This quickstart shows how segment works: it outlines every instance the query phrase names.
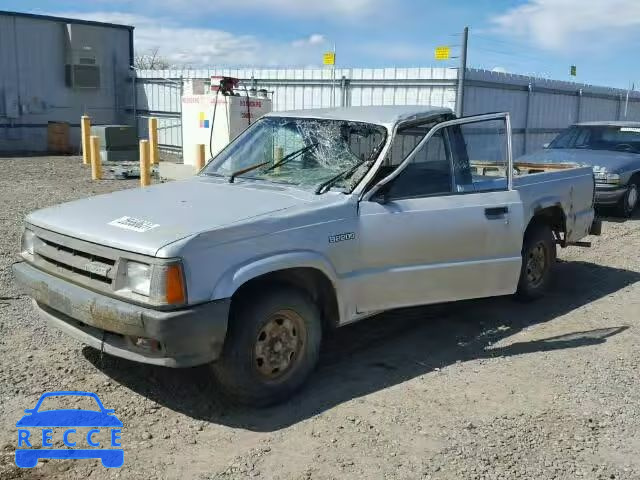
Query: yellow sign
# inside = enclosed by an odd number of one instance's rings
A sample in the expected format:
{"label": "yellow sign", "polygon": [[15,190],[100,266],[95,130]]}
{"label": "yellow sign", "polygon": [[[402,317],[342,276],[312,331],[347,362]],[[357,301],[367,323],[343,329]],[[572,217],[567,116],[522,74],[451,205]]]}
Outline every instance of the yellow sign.
{"label": "yellow sign", "polygon": [[335,52],[325,52],[323,56],[323,64],[326,65],[335,65],[335,61],[336,57]]}
{"label": "yellow sign", "polygon": [[438,60],[446,60],[450,59],[450,47],[448,46],[439,46],[435,48],[435,59]]}

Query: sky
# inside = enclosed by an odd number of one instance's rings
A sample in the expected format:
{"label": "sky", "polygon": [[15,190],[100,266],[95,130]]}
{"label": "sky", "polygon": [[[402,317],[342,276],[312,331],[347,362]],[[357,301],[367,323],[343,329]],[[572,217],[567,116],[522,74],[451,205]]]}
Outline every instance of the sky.
{"label": "sky", "polygon": [[[640,89],[640,0],[257,0],[56,0],[1,0],[0,9],[135,25],[135,49],[140,53],[156,49],[174,67],[232,66],[321,66],[323,53],[336,46],[338,67],[390,67],[457,66],[458,60],[435,61],[433,50],[438,45],[450,45],[454,56],[460,51],[461,32],[467,24],[470,28],[468,65],[472,67],[591,84],[627,88],[633,83]],[[578,75],[572,78],[569,74],[571,65],[576,65]]]}

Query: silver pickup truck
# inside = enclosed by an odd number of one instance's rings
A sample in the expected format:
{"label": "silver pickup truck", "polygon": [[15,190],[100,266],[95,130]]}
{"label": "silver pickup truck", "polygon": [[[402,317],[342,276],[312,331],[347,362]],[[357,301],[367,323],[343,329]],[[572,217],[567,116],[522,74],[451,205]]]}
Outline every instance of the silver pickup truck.
{"label": "silver pickup truck", "polygon": [[171,368],[208,364],[222,391],[239,402],[261,406],[284,399],[302,385],[317,363],[322,336],[329,330],[388,309],[510,294],[526,299],[539,298],[549,286],[557,246],[579,243],[589,233],[600,233],[593,209],[594,177],[590,167],[529,174],[512,163],[509,114],[501,113],[456,119],[449,109],[426,107],[363,107],[272,113],[257,121],[191,179],[92,197],[33,212],[27,217],[21,248],[22,261],[14,265],[14,275],[50,323],[83,342],[115,356]]}

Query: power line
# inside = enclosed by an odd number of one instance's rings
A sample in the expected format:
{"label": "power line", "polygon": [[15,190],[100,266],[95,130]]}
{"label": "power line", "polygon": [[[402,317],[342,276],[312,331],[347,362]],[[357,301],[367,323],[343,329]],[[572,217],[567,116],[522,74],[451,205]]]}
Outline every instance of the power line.
{"label": "power line", "polygon": [[531,60],[546,62],[549,59],[540,56],[532,55],[528,53],[514,52],[510,52],[482,47],[475,46],[473,50],[490,53],[515,58],[523,58]]}

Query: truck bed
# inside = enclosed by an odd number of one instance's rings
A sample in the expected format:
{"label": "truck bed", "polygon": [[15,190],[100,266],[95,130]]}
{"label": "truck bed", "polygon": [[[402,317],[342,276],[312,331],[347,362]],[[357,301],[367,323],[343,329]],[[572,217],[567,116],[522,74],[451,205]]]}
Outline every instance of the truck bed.
{"label": "truck bed", "polygon": [[[576,167],[572,165],[566,168],[551,169],[542,172],[528,173],[514,177],[514,189],[519,190],[525,211],[525,220],[530,219],[538,209],[554,206],[560,206],[564,213],[566,221],[566,242],[576,242],[588,235],[593,221],[593,204],[595,192],[595,185],[592,168],[588,167]],[[584,209],[576,210],[577,206],[584,206]]]}
{"label": "truck bed", "polygon": [[[516,162],[514,168],[513,188],[519,191],[524,209],[525,225],[538,209],[556,206],[561,207],[565,215],[567,228],[567,242],[574,242],[578,241],[588,234],[593,218],[592,208],[595,189],[593,174],[591,167],[579,167],[574,164],[529,164]],[[474,184],[476,188],[480,186],[485,189],[496,188],[504,188],[506,184],[504,168],[496,167],[495,163],[485,162],[473,162],[472,167]],[[576,210],[575,206],[585,205],[585,210]]]}

